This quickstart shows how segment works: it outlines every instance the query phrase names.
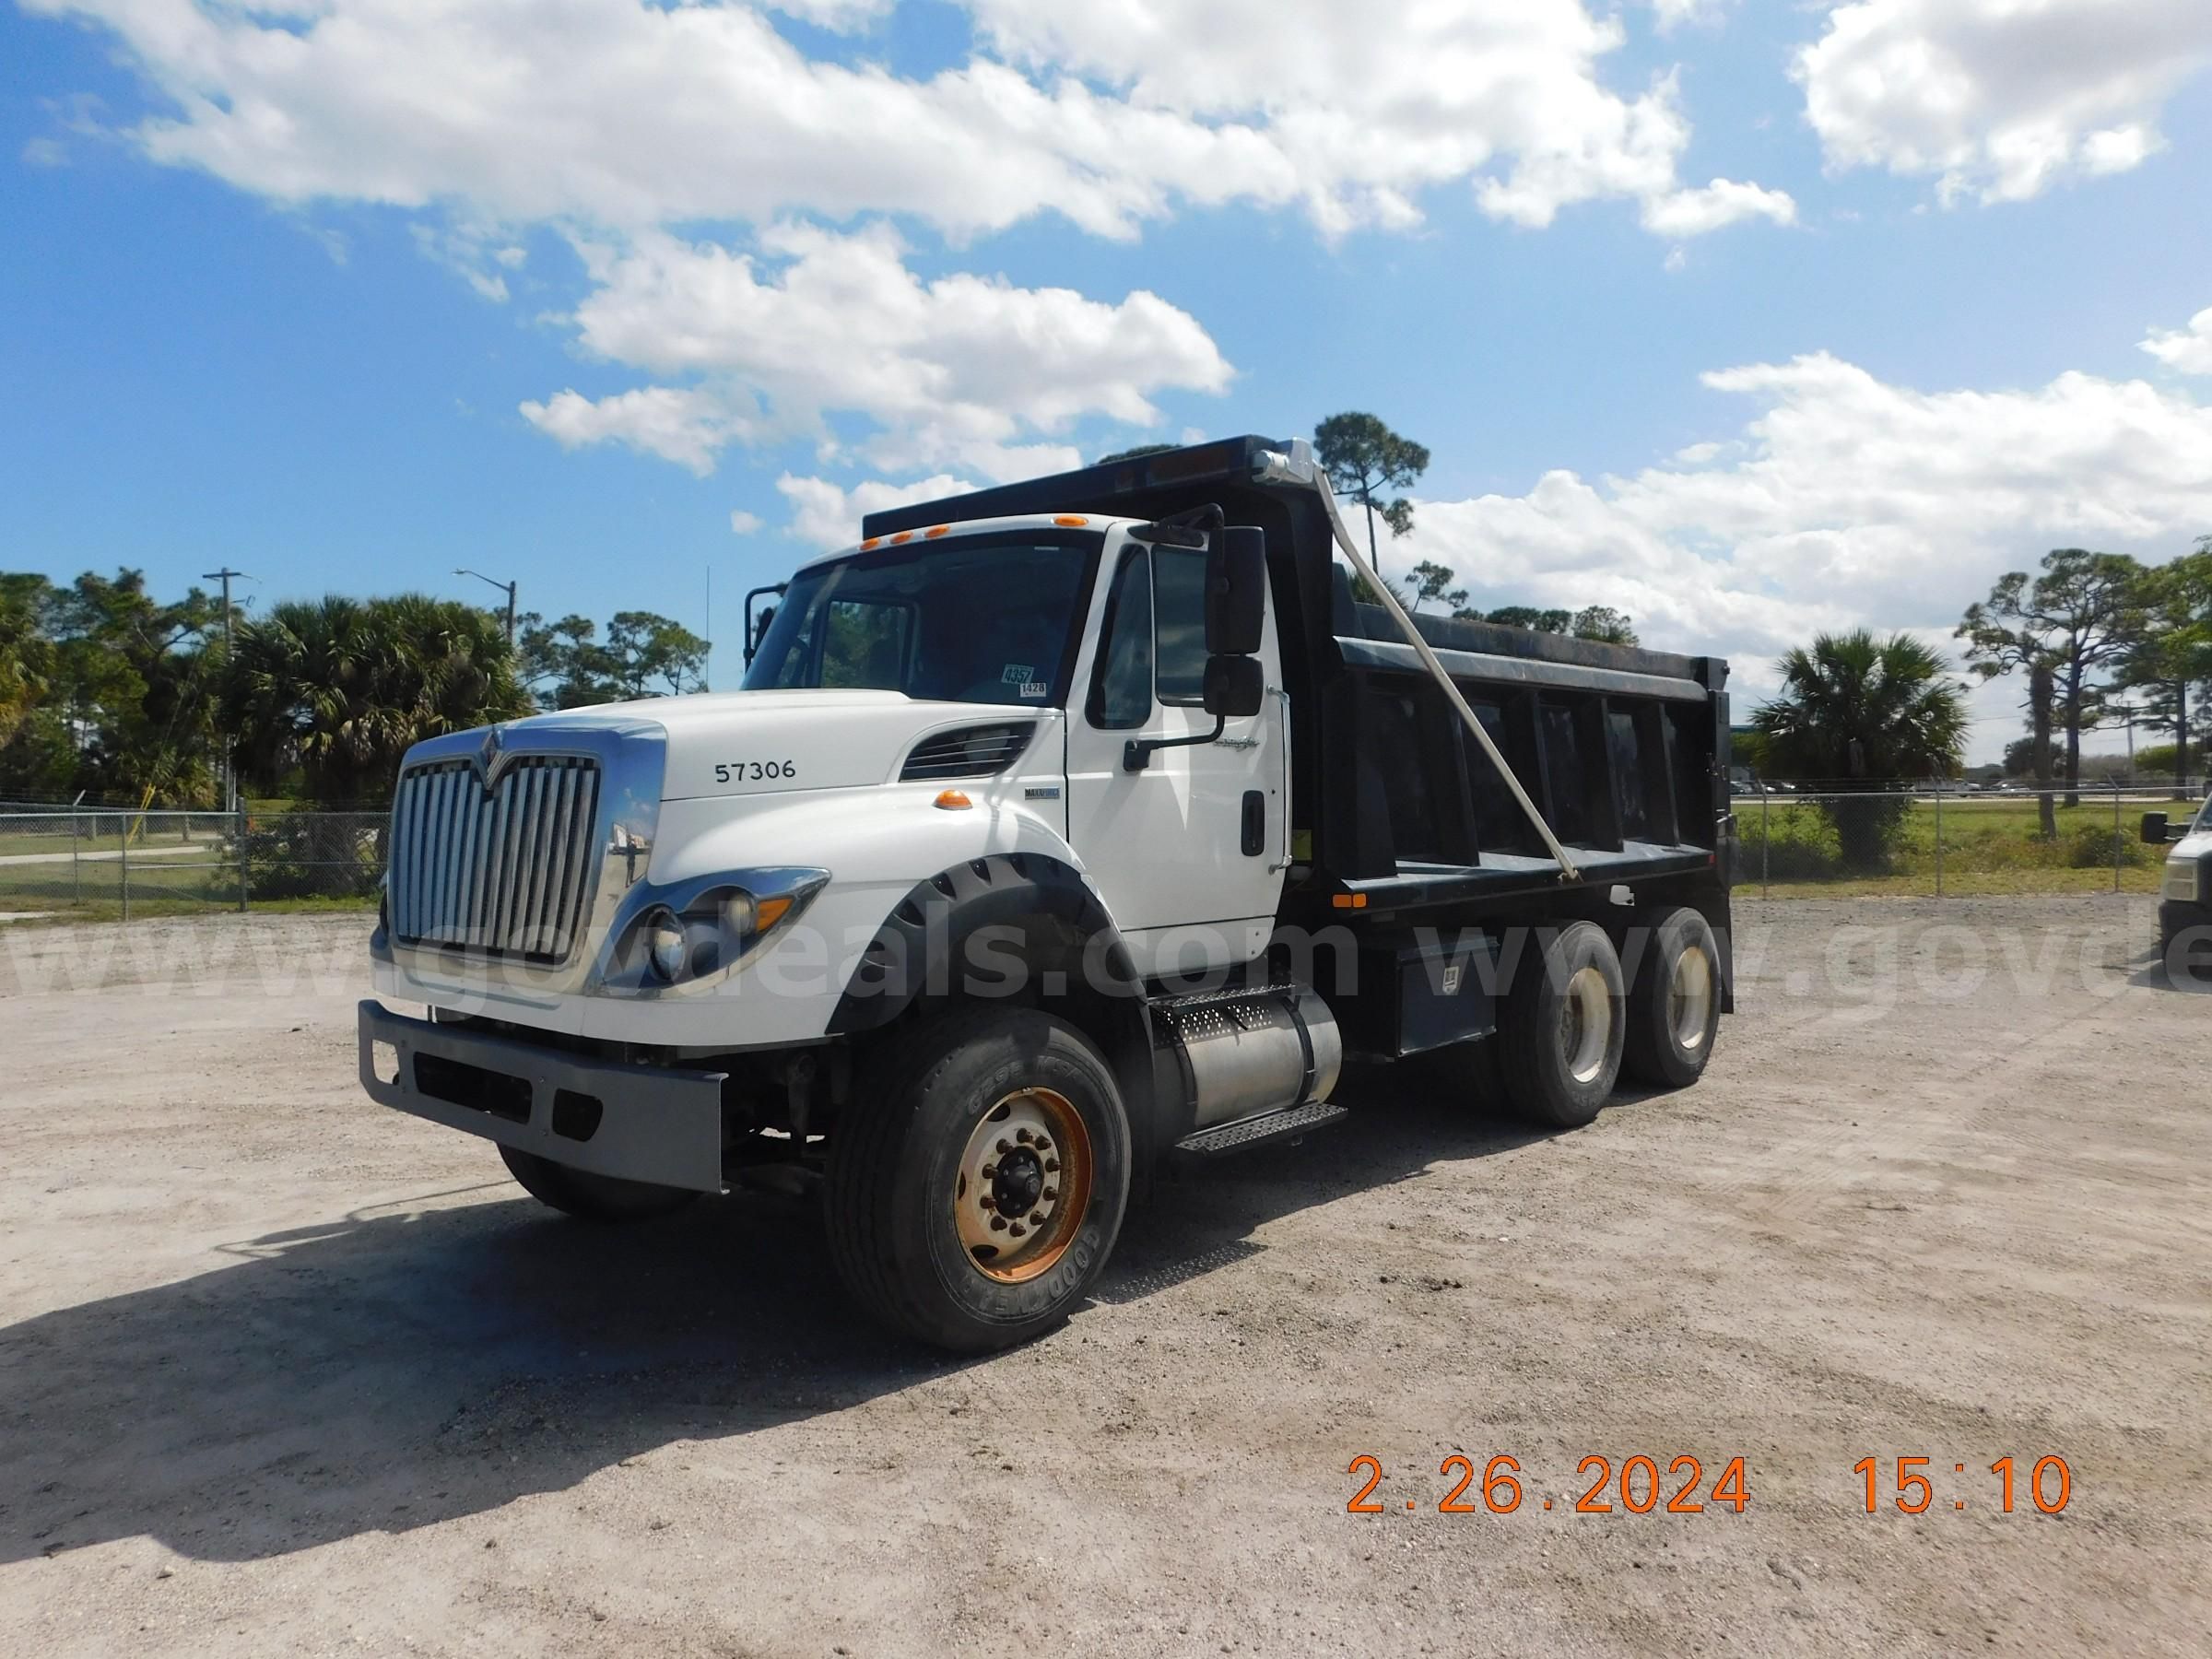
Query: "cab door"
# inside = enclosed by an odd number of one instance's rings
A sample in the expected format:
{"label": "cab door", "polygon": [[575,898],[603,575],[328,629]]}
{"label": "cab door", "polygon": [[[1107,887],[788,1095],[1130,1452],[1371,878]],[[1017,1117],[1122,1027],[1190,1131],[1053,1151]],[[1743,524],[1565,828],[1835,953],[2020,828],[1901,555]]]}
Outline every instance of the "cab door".
{"label": "cab door", "polygon": [[1219,740],[1157,749],[1133,772],[1124,763],[1131,740],[1199,737],[1216,724],[1204,708],[1206,551],[1124,541],[1103,565],[1070,698],[1067,747],[1069,835],[1143,975],[1194,977],[1249,960],[1263,950],[1273,924],[1288,862],[1288,737],[1276,626],[1270,604],[1258,655],[1269,687],[1258,714],[1228,720]]}

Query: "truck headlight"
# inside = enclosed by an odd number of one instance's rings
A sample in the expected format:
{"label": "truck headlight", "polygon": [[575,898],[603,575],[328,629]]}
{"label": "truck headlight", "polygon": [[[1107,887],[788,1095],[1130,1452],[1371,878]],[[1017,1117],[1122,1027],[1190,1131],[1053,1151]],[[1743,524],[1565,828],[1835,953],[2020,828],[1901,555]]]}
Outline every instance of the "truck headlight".
{"label": "truck headlight", "polygon": [[2164,896],[2167,900],[2184,902],[2195,902],[2201,898],[2200,882],[2201,861],[2196,858],[2172,857],[2166,863],[2164,877]]}
{"label": "truck headlight", "polygon": [[782,928],[793,923],[830,878],[826,869],[779,866],[731,872],[721,877],[689,883],[652,899],[621,928],[614,971],[598,982],[606,988],[647,993],[666,989],[692,989],[713,983],[734,971]]}
{"label": "truck headlight", "polygon": [[688,940],[682,920],[667,908],[662,906],[645,920],[643,936],[650,966],[663,983],[675,983],[683,974],[688,964]]}

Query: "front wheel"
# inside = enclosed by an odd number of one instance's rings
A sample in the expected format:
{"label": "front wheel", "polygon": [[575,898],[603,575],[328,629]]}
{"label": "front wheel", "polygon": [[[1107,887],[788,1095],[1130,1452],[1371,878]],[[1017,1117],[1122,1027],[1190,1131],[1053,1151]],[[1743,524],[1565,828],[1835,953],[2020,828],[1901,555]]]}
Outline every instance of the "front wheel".
{"label": "front wheel", "polygon": [[620,1179],[577,1170],[502,1144],[499,1150],[512,1175],[533,1197],[569,1216],[598,1223],[627,1223],[658,1218],[685,1209],[701,1194],[694,1191]]}
{"label": "front wheel", "polygon": [[963,1352],[990,1352],[1029,1340],[1065,1320],[1092,1286],[1118,1235],[1129,1183],[1131,1151],[1126,1115],[1110,1068],[1090,1042],[1066,1021],[1032,1010],[1005,1008],[940,1018],[889,1043],[866,1065],[832,1135],[824,1195],[826,1230],[839,1273],[856,1300],[882,1322],[935,1346]]}

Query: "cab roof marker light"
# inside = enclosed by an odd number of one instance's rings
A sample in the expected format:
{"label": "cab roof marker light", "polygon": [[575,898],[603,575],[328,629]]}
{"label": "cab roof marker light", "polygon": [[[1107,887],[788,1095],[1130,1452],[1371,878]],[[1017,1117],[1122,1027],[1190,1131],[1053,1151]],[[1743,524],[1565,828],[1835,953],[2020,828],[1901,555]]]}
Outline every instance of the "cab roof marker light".
{"label": "cab roof marker light", "polygon": [[1075,514],[1061,514],[1054,517],[1053,522],[1055,525],[1066,527],[1087,527],[1090,520],[1086,516]]}
{"label": "cab roof marker light", "polygon": [[881,545],[882,537],[869,537],[859,544],[860,550],[865,552],[873,550]]}
{"label": "cab roof marker light", "polygon": [[888,539],[890,546],[900,546],[913,539],[913,532],[900,532],[891,535]]}
{"label": "cab roof marker light", "polygon": [[949,524],[939,524],[929,528],[924,533],[926,539],[934,539],[945,536],[949,533],[950,528]]}

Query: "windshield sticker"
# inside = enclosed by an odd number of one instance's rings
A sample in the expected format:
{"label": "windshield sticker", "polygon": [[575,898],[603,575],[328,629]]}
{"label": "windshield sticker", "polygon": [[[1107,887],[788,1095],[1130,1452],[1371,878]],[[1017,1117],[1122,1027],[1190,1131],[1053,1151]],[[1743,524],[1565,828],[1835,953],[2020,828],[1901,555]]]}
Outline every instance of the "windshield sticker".
{"label": "windshield sticker", "polygon": [[1019,690],[1020,697],[1026,700],[1042,700],[1048,695],[1048,688],[1043,682],[1029,681],[1021,685]]}
{"label": "windshield sticker", "polygon": [[1015,685],[1025,685],[1034,680],[1035,668],[1032,665],[1010,664],[1005,665],[1002,674],[1002,683]]}

